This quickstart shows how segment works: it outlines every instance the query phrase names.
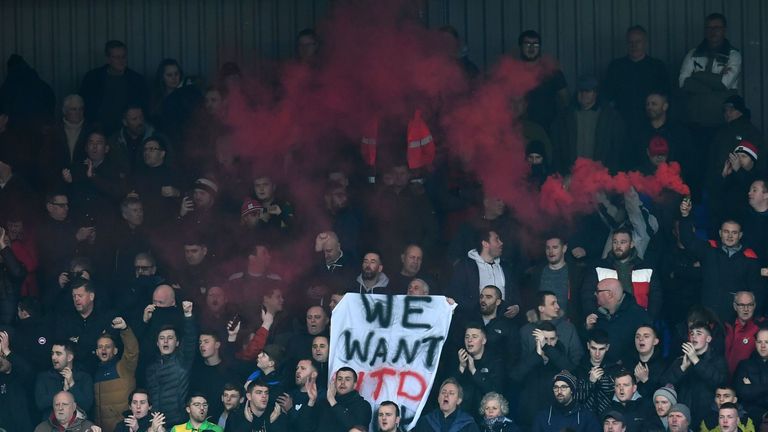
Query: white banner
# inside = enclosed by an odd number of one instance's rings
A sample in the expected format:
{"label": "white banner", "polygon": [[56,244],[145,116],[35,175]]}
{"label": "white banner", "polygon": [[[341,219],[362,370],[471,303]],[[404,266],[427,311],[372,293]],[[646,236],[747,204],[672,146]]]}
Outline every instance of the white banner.
{"label": "white banner", "polygon": [[329,369],[331,375],[341,367],[348,366],[358,373],[357,391],[373,405],[374,413],[380,402],[391,399],[401,407],[401,425],[408,430],[414,427],[428,398],[433,383],[443,345],[448,333],[453,310],[457,305],[449,305],[444,296],[394,296],[347,293],[332,312]]}

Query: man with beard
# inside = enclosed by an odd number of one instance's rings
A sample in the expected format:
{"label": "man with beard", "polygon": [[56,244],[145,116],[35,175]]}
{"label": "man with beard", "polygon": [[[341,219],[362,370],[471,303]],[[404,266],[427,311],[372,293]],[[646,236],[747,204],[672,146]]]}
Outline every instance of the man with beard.
{"label": "man with beard", "polygon": [[358,292],[361,294],[393,294],[389,288],[389,278],[383,271],[383,267],[380,254],[376,252],[369,252],[364,255],[362,266],[362,271],[356,280],[356,286],[350,289],[349,292]]}
{"label": "man with beard", "polygon": [[281,408],[283,413],[287,415],[289,426],[291,430],[299,430],[300,424],[300,416],[304,415],[303,409],[306,411],[309,400],[309,386],[316,381],[318,375],[316,363],[309,359],[302,359],[297,364],[294,376],[294,380],[296,387],[288,393],[283,393],[277,397],[276,402]]}
{"label": "man with beard", "polygon": [[502,359],[505,365],[516,365],[520,356],[520,338],[518,329],[511,320],[505,318],[500,312],[499,308],[502,303],[501,296],[501,292],[498,287],[490,285],[483,288],[480,294],[479,310],[480,315],[476,321],[483,323],[483,331],[487,340],[485,351],[494,356]]}
{"label": "man with beard", "polygon": [[671,408],[677,404],[677,393],[673,386],[669,385],[660,388],[655,391],[652,399],[655,413],[651,413],[646,419],[645,426],[648,429],[659,428],[665,431],[669,429],[670,416],[671,412]]}
{"label": "man with beard", "polygon": [[594,414],[576,401],[575,396],[578,380],[567,371],[562,371],[552,378],[552,389],[555,401],[548,408],[537,413],[531,432],[558,432],[569,429],[578,432],[593,432],[599,430],[600,426]]}
{"label": "man with beard", "polygon": [[112,322],[112,328],[119,331],[124,351],[121,357],[117,358],[118,351],[113,338],[110,334],[106,333],[98,339],[96,347],[96,355],[100,362],[94,375],[94,397],[96,402],[95,419],[96,423],[102,425],[104,431],[111,432],[120,419],[120,414],[127,409],[126,402],[129,398],[130,393],[135,387],[135,374],[138,361],[139,349],[138,342],[133,332],[127,325],[124,319],[117,316]]}
{"label": "man with beard", "polygon": [[459,408],[463,398],[463,390],[459,383],[453,378],[448,378],[441,384],[438,395],[438,408],[420,418],[412,431],[417,432],[439,432],[443,431],[468,432],[479,432],[478,427],[471,415]]}
{"label": "man with beard", "polygon": [[189,420],[185,423],[176,425],[171,428],[170,432],[174,432],[197,431],[201,432],[206,431],[223,432],[222,428],[216,424],[208,421],[208,403],[206,397],[198,393],[193,393],[188,399],[186,405],[186,411],[189,415]]}
{"label": "man with beard", "polygon": [[527,64],[535,68],[540,68],[548,73],[536,87],[529,91],[526,97],[528,104],[528,117],[549,132],[552,124],[558,113],[568,105],[569,99],[567,83],[564,75],[554,60],[544,59],[541,55],[541,36],[535,30],[526,30],[519,35],[518,42],[521,58]]}
{"label": "man with beard", "polygon": [[454,374],[464,390],[463,407],[470,412],[478,406],[483,395],[491,391],[499,392],[503,386],[504,364],[501,358],[486,350],[487,337],[484,329],[478,324],[470,324],[465,327],[464,346],[458,350],[458,366]]}
{"label": "man with beard", "polygon": [[35,386],[35,398],[36,406],[44,419],[50,415],[52,407],[51,402],[56,394],[62,391],[71,393],[80,402],[80,407],[85,411],[89,411],[93,403],[93,383],[91,377],[87,374],[73,368],[75,355],[73,343],[69,341],[60,341],[52,343],[51,354],[52,369],[37,374]]}
{"label": "man with beard", "polygon": [[585,278],[581,294],[584,311],[592,311],[595,307],[595,298],[593,290],[597,283],[605,279],[618,279],[624,291],[633,296],[637,303],[653,317],[657,317],[662,304],[662,293],[659,278],[656,271],[639,257],[634,244],[631,231],[627,228],[617,228],[612,235],[612,248],[607,257],[596,265],[593,271],[589,272]]}

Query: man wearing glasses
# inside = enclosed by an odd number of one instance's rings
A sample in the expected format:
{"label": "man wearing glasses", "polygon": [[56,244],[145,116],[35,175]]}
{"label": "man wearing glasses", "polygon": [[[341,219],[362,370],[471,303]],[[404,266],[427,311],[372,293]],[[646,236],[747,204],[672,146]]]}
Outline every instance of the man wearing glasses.
{"label": "man wearing glasses", "polygon": [[202,394],[194,393],[188,398],[186,406],[186,411],[189,415],[188,422],[174,426],[170,432],[192,431],[193,432],[201,431],[200,432],[206,431],[223,432],[222,428],[216,424],[212,423],[207,420],[208,414],[208,403],[206,399]]}
{"label": "man wearing glasses", "polygon": [[739,291],[734,294],[733,307],[736,312],[737,317],[734,322],[725,323],[726,331],[725,333],[726,359],[728,363],[729,374],[733,375],[740,361],[747,359],[755,349],[755,336],[759,329],[759,324],[765,321],[761,318],[756,320],[754,316],[756,306],[755,295],[749,291]]}
{"label": "man wearing glasses", "polygon": [[541,83],[526,95],[527,103],[527,115],[530,120],[540,125],[549,133],[552,124],[558,113],[564,109],[569,103],[569,97],[566,79],[561,70],[556,66],[557,62],[550,59],[543,63],[541,53],[541,37],[539,33],[533,30],[526,30],[519,35],[518,40],[521,59],[532,67],[540,67],[547,65],[541,69],[549,71],[548,76],[543,77]]}
{"label": "man wearing glasses", "polygon": [[577,385],[577,379],[567,371],[563,371],[554,376],[552,388],[554,401],[548,409],[540,411],[537,415],[531,430],[535,432],[555,432],[570,429],[576,431],[594,431],[601,430],[598,421],[593,412],[584,407],[575,400],[575,393]]}

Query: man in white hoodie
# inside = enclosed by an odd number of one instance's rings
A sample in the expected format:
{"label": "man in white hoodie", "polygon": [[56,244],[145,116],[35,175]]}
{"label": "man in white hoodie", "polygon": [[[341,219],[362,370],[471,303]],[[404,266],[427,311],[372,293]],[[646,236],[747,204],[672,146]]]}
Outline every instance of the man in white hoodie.
{"label": "man in white hoodie", "polygon": [[519,310],[520,298],[516,274],[508,263],[502,260],[503,243],[499,237],[498,233],[492,230],[485,229],[479,231],[476,240],[476,248],[468,251],[467,257],[455,264],[452,278],[446,291],[446,295],[455,299],[458,304],[458,311],[462,314],[472,313],[479,303],[479,294],[483,288],[490,285],[498,287],[501,291],[503,303],[500,310],[504,311],[504,316],[511,319],[518,315]]}

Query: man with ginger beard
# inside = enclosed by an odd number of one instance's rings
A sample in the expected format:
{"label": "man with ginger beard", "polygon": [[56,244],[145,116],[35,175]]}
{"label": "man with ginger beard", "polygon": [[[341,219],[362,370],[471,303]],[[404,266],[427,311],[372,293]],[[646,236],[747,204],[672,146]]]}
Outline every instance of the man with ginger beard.
{"label": "man with ginger beard", "polygon": [[639,306],[648,311],[651,317],[657,317],[662,304],[660,280],[657,272],[642,259],[635,248],[632,231],[627,228],[618,228],[612,232],[612,249],[604,260],[598,262],[593,269],[587,271],[581,293],[584,311],[590,311],[594,309],[597,300],[591,289],[604,279],[618,279],[625,292],[633,297]]}
{"label": "man with ginger beard", "polygon": [[487,339],[485,331],[479,323],[466,325],[464,336],[464,346],[458,350],[458,365],[453,374],[464,389],[464,396],[462,405],[468,412],[479,406],[482,396],[491,391],[500,392],[503,386],[504,368],[504,363],[501,357],[486,349]]}

